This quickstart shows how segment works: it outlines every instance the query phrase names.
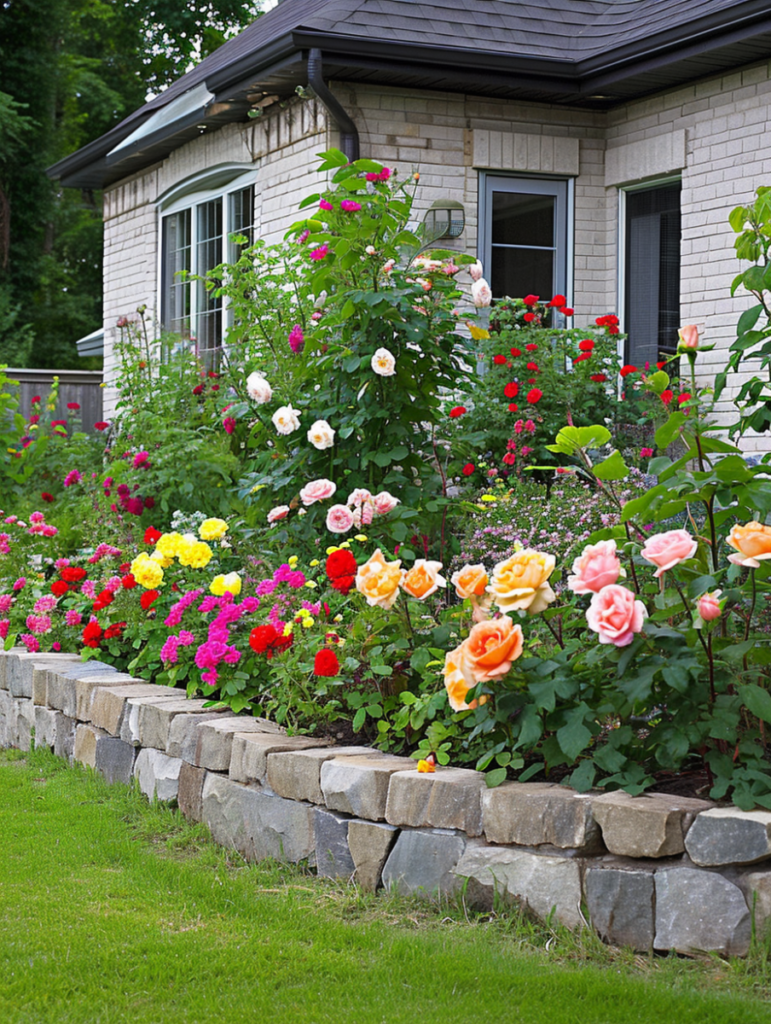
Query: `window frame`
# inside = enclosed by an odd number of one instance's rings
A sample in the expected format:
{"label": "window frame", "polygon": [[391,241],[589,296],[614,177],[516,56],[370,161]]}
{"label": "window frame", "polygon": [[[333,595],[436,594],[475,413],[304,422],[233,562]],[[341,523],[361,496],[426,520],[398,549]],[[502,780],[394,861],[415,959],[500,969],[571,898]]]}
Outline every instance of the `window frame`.
{"label": "window frame", "polygon": [[[197,274],[199,218],[199,208],[218,199],[221,203],[222,229],[220,258],[213,264],[232,262],[234,254],[229,236],[235,232],[231,225],[231,196],[252,188],[251,221],[249,227],[254,235],[255,226],[256,170],[253,166],[245,171],[243,165],[219,167],[207,173],[195,175],[176,185],[161,196],[157,202],[158,226],[157,275],[157,305],[161,330],[172,331],[168,324],[165,236],[167,218],[190,211],[190,275]],[[199,341],[199,316],[204,310],[200,301],[203,284],[190,280],[189,285],[189,327],[187,336],[180,332],[180,338],[187,342],[194,338],[197,352]],[[223,297],[219,311],[221,318],[221,344],[200,350],[200,354],[220,351],[230,322],[227,297]]]}
{"label": "window frame", "polygon": [[555,243],[554,294],[564,294],[570,306],[574,285],[574,205],[575,181],[574,177],[509,173],[501,171],[481,171],[479,177],[479,210],[478,257],[484,266],[486,279],[491,282],[492,248],[492,192],[515,192],[538,195],[552,195],[556,198],[555,215]]}
{"label": "window frame", "polygon": [[[616,289],[617,295],[617,311],[621,333],[628,334],[626,281],[628,268],[627,251],[628,244],[627,233],[627,196],[631,193],[637,193],[677,184],[681,185],[681,215],[682,213],[682,173],[676,173],[657,178],[618,187],[618,219],[617,230],[618,248]],[[619,339],[617,349],[619,358],[625,362],[628,350],[626,339]],[[680,267],[682,274],[682,249]]]}

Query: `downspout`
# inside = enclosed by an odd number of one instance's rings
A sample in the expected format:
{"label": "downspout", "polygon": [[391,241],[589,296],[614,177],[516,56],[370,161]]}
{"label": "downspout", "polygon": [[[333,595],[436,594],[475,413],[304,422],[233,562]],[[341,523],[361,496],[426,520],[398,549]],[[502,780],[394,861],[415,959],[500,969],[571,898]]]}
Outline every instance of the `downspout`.
{"label": "downspout", "polygon": [[312,48],[309,52],[307,64],[308,82],[321,102],[326,108],[341,134],[340,147],[342,151],[348,158],[352,162],[360,158],[359,134],[356,125],[326,84],[323,77],[322,54],[320,48]]}

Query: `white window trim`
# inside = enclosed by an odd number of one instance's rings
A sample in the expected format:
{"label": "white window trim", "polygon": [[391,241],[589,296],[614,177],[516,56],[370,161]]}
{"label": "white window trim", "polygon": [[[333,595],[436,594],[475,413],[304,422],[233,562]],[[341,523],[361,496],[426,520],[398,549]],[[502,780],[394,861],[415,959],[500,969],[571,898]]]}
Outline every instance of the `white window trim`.
{"label": "white window trim", "polygon": [[[166,191],[156,203],[157,216],[156,289],[156,298],[160,324],[163,330],[164,304],[164,280],[163,221],[165,217],[187,210],[191,210],[191,231],[190,238],[192,273],[197,273],[194,262],[197,243],[197,218],[194,213],[196,207],[217,199],[223,200],[222,211],[223,226],[221,263],[227,262],[229,258],[229,236],[233,231],[229,223],[230,211],[229,195],[257,184],[257,169],[253,166],[244,172],[242,165],[223,165],[189,177]],[[197,306],[198,288],[191,281],[190,298],[190,334],[197,338]],[[223,297],[222,304],[223,328],[222,332],[223,342],[227,323],[228,297]],[[254,208],[252,214],[252,224],[254,220]]]}

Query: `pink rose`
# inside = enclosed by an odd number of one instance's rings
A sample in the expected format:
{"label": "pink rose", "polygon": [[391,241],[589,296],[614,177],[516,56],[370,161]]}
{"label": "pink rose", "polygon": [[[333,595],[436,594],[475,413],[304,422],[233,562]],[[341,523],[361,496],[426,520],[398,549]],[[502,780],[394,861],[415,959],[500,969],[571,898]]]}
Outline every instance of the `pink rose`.
{"label": "pink rose", "polygon": [[713,592],[702,595],[698,600],[697,604],[698,614],[704,622],[709,622],[719,618],[722,613],[719,599],[723,591],[718,590]]}
{"label": "pink rose", "polygon": [[348,505],[359,504],[372,500],[372,496],[370,491],[364,488],[355,488],[349,495],[347,502]]}
{"label": "pink rose", "polygon": [[642,557],[658,567],[653,576],[660,578],[664,572],[694,556],[699,543],[685,530],[681,529],[655,535],[647,540],[641,552]]}
{"label": "pink rose", "polygon": [[272,523],[286,518],[289,513],[290,509],[289,505],[276,506],[268,513],[267,518],[268,522]]}
{"label": "pink rose", "polygon": [[678,348],[694,350],[698,349],[699,345],[699,333],[697,325],[684,325],[678,330],[679,340]]}
{"label": "pink rose", "polygon": [[338,504],[332,506],[329,510],[327,515],[326,522],[327,529],[331,532],[336,533],[346,533],[354,526],[354,516],[350,509],[344,505]]}
{"label": "pink rose", "polygon": [[593,596],[587,614],[587,622],[590,628],[599,634],[599,643],[612,644],[618,647],[626,646],[631,643],[633,636],[641,631],[647,614],[644,604],[636,599],[633,592],[618,584],[612,584],[605,587]]}
{"label": "pink rose", "polygon": [[580,556],[574,560],[572,568],[573,575],[568,577],[568,587],[576,594],[596,593],[610,584],[615,584],[621,574],[621,565],[616,553],[616,541],[602,541],[595,545],[586,546]]}
{"label": "pink rose", "polygon": [[335,484],[331,481],[323,478],[311,481],[311,482],[301,489],[300,494],[300,499],[305,506],[310,506],[316,502],[325,500],[333,496],[337,489]]}
{"label": "pink rose", "polygon": [[400,503],[400,499],[393,496],[388,491],[384,491],[379,493],[372,498],[375,513],[378,515],[384,515],[390,512]]}

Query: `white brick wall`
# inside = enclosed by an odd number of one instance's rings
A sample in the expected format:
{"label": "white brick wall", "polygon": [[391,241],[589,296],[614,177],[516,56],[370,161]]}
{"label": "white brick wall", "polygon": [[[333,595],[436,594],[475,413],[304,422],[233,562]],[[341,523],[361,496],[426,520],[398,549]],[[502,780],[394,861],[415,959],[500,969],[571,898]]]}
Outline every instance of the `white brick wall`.
{"label": "white brick wall", "polygon": [[[730,282],[738,271],[727,215],[736,204],[750,202],[758,185],[771,183],[771,153],[766,143],[771,125],[771,80],[765,64],[616,107],[607,113],[436,92],[413,93],[407,90],[333,83],[332,88],[359,128],[362,153],[407,173],[417,169],[421,176],[415,211],[418,220],[436,198],[450,197],[464,202],[467,228],[455,246],[476,255],[479,171],[487,170],[536,174],[575,174],[573,301],[578,326],[617,308],[618,187],[682,171],[682,321],[707,325],[707,338],[718,346],[703,362],[702,383],[708,383],[721,365],[746,299],[729,297]],[[296,215],[299,199],[321,186],[315,154],[339,142],[336,131],[327,129],[325,113],[319,104],[292,100],[247,124],[231,125],[186,145],[157,166],[107,191],[105,199],[105,316],[108,377],[114,365],[109,349],[116,319],[144,303],[154,311],[157,304],[157,198],[177,183],[216,164],[233,161],[255,165],[257,234],[269,241],[278,240]],[[730,399],[738,381],[721,404],[722,419],[731,417]],[[763,447],[765,440],[757,439],[748,446]]]}

